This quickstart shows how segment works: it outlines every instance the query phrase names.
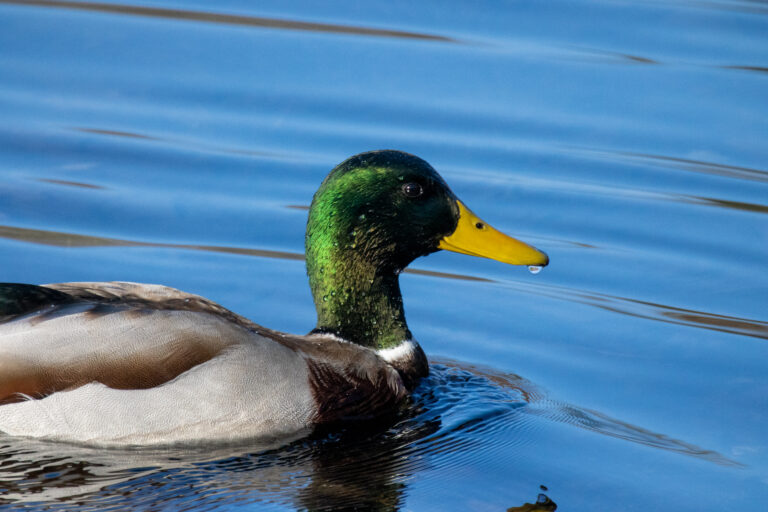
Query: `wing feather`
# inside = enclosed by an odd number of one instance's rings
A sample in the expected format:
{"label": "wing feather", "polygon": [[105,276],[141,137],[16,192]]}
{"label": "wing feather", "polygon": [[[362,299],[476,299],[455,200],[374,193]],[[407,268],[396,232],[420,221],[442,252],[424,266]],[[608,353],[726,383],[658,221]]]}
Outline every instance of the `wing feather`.
{"label": "wing feather", "polygon": [[162,385],[190,369],[213,358],[228,346],[242,342],[251,335],[246,326],[255,325],[207,299],[167,287],[129,283],[65,283],[45,286],[0,284],[0,405],[31,398],[41,398],[57,391],[76,388],[96,381],[116,389],[144,389]]}

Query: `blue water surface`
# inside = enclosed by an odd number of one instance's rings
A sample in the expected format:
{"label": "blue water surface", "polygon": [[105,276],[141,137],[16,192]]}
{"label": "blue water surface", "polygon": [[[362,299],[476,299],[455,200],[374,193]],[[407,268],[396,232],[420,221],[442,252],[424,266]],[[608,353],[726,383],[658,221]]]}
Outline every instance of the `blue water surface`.
{"label": "blue water surface", "polygon": [[522,268],[446,252],[417,260],[401,279],[409,326],[432,360],[432,375],[417,388],[411,410],[391,424],[329,432],[283,446],[202,447],[121,452],[0,437],[0,508],[103,510],[253,509],[258,510],[515,510],[544,492],[561,510],[680,511],[762,510],[768,497],[768,4],[762,1],[671,1],[347,2],[143,1],[139,3],[0,0],[0,281],[31,283],[122,280],[164,284],[202,295],[271,328],[303,334],[314,326],[315,315],[302,260],[306,209],[317,186],[334,165],[360,151],[394,147],[429,160],[466,204],[491,224],[550,253],[551,265],[535,277]]}

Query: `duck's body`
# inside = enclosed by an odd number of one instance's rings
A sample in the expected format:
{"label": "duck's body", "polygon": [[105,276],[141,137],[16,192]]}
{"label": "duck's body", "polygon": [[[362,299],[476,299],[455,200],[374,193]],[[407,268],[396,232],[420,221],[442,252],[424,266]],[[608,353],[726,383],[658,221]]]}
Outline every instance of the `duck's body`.
{"label": "duck's body", "polygon": [[[67,283],[34,287],[27,285],[0,285],[7,296],[10,286],[29,297],[25,309],[6,317],[0,328],[0,431],[11,434],[101,444],[147,444],[291,436],[305,432],[317,425],[357,418],[368,418],[397,406],[406,395],[406,386],[397,371],[373,350],[326,334],[294,336],[276,332],[253,323],[201,297],[163,286],[116,282],[112,283]],[[413,342],[404,342],[401,356],[392,362],[397,364],[413,357],[424,356]]]}
{"label": "duck's body", "polygon": [[[358,155],[338,166],[323,183],[313,201],[307,232],[308,274],[318,312],[318,327],[306,337],[280,333],[256,324],[204,298],[163,286],[128,283],[70,283],[46,285],[0,285],[0,433],[106,445],[147,444],[298,436],[319,425],[378,416],[395,410],[419,379],[428,373],[426,358],[406,326],[398,282],[399,272],[415,257],[443,248],[484,256],[485,249],[469,250],[458,231],[463,222],[484,233],[491,229],[466,210],[427,163],[404,153],[389,151]],[[523,264],[547,264],[546,255],[524,245]],[[421,215],[412,235],[407,220],[414,215]],[[510,263],[511,255],[494,256]],[[354,173],[362,173],[362,187]],[[414,182],[421,192],[414,196]]]}

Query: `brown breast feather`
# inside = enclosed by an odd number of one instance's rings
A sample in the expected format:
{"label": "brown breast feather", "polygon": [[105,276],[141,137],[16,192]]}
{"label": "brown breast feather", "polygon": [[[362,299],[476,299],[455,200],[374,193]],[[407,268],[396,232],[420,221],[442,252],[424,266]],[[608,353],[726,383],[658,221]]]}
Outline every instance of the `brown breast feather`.
{"label": "brown breast feather", "polygon": [[307,361],[309,372],[309,383],[317,409],[313,419],[316,424],[330,424],[347,420],[362,420],[371,419],[393,411],[401,404],[407,395],[407,391],[400,376],[396,370],[379,357],[371,350],[355,344],[326,338],[322,336],[312,336],[296,339],[287,335],[282,342],[303,353]]}

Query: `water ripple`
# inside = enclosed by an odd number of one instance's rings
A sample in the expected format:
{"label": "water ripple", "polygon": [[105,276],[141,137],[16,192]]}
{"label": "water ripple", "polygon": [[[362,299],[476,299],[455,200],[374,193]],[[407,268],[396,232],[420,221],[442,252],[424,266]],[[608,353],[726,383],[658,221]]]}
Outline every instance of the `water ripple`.
{"label": "water ripple", "polygon": [[717,453],[577,406],[551,399],[533,383],[517,375],[447,359],[432,360],[432,374],[415,390],[412,403],[394,424],[353,425],[330,432],[322,432],[281,447],[260,446],[254,443],[232,446],[193,446],[145,449],[137,447],[130,450],[102,449],[5,437],[0,445],[0,503],[23,505],[27,508],[45,508],[55,502],[57,510],[99,510],[128,503],[134,508],[154,508],[173,501],[175,510],[187,501],[201,508],[230,503],[274,503],[302,509],[335,510],[350,506],[396,511],[402,504],[411,478],[424,471],[446,475],[491,457],[496,465],[513,466],[531,447],[544,420],[723,465],[739,465]]}
{"label": "water ripple", "polygon": [[768,322],[757,320],[689,309],[647,301],[596,292],[543,284],[503,282],[503,285],[512,287],[522,292],[531,293],[557,299],[570,301],[592,306],[618,314],[667,323],[763,339],[768,339]]}
{"label": "water ripple", "polygon": [[[656,321],[763,339],[768,339],[768,322],[684,308],[631,298],[547,284],[521,283],[510,281],[503,282],[483,277],[413,268],[407,268],[405,273],[449,279],[496,284],[514,288],[520,292],[544,296],[588,305],[619,314]],[[301,253],[252,248],[145,242],[0,225],[0,238],[63,247],[99,247],[104,246],[127,247],[146,247],[204,251],[239,255],[303,261],[305,256]]]}
{"label": "water ripple", "polygon": [[747,71],[762,73],[768,73],[768,67],[761,66],[745,65],[730,65],[722,67],[725,69],[731,69]]}
{"label": "water ripple", "polygon": [[661,63],[657,60],[643,56],[595,48],[577,46],[573,46],[572,49],[588,56],[594,56],[627,62],[637,64],[648,64],[657,65]]}
{"label": "water ripple", "polygon": [[190,250],[195,250],[252,256],[293,260],[304,260],[304,254],[262,249],[201,245],[162,243],[134,241],[114,238],[93,236],[62,232],[5,226],[0,225],[0,238],[10,239],[33,243],[63,247],[139,247],[170,248]]}
{"label": "water ripple", "polygon": [[[304,254],[284,251],[250,248],[186,244],[145,242],[70,233],[0,225],[0,238],[3,238],[60,247],[144,247],[192,250],[261,257],[304,261]],[[435,277],[481,282],[491,282],[486,278],[459,274],[417,269],[406,269],[404,272]]]}
{"label": "water ripple", "polygon": [[575,148],[586,153],[601,154],[608,156],[617,156],[629,160],[640,161],[644,163],[654,163],[667,168],[740,179],[763,182],[768,182],[768,171],[741,166],[737,166],[671,156],[622,151],[615,151],[586,148]]}
{"label": "water ripple", "polygon": [[[622,439],[647,446],[675,452],[690,456],[704,459],[717,464],[731,466],[741,466],[738,462],[729,459],[711,450],[707,450],[686,442],[670,438],[665,435],[613,418],[603,413],[583,408],[550,398],[533,383],[517,375],[503,372],[490,368],[455,361],[448,359],[432,358],[433,365],[440,369],[444,368],[448,371],[471,374],[474,378],[480,377],[493,384],[493,388],[512,391],[514,394],[505,398],[501,396],[493,397],[501,403],[508,402],[512,407],[519,406],[521,400],[527,406],[518,409],[521,413],[531,414],[592,431],[599,434]],[[484,389],[483,394],[492,392]]]}
{"label": "water ripple", "polygon": [[115,130],[103,129],[80,127],[74,127],[74,129],[80,132],[94,134],[138,139],[151,140],[160,140],[158,138],[142,134],[130,132]]}
{"label": "water ripple", "polygon": [[696,196],[690,196],[691,202],[705,204],[720,207],[758,213],[768,213],[768,206],[759,204],[740,201],[736,201]]}
{"label": "water ripple", "polygon": [[180,21],[190,21],[276,29],[295,30],[381,37],[421,40],[443,42],[458,42],[445,36],[407,31],[382,29],[322,23],[228,14],[130,5],[68,1],[46,0],[0,0],[0,3],[51,8],[58,8],[80,10],[113,14],[151,17],[169,19]]}
{"label": "water ripple", "polygon": [[143,141],[158,142],[171,146],[182,148],[186,150],[201,151],[247,156],[266,157],[277,159],[284,159],[297,160],[296,154],[289,154],[272,151],[268,151],[217,146],[198,140],[186,140],[179,138],[160,137],[152,135],[113,129],[108,129],[76,126],[69,129],[84,133],[112,137],[143,140]]}
{"label": "water ripple", "polygon": [[81,182],[75,181],[54,179],[44,178],[38,178],[37,181],[45,183],[53,184],[57,185],[73,187],[84,188],[88,189],[101,190],[105,189],[105,187],[97,185]]}

